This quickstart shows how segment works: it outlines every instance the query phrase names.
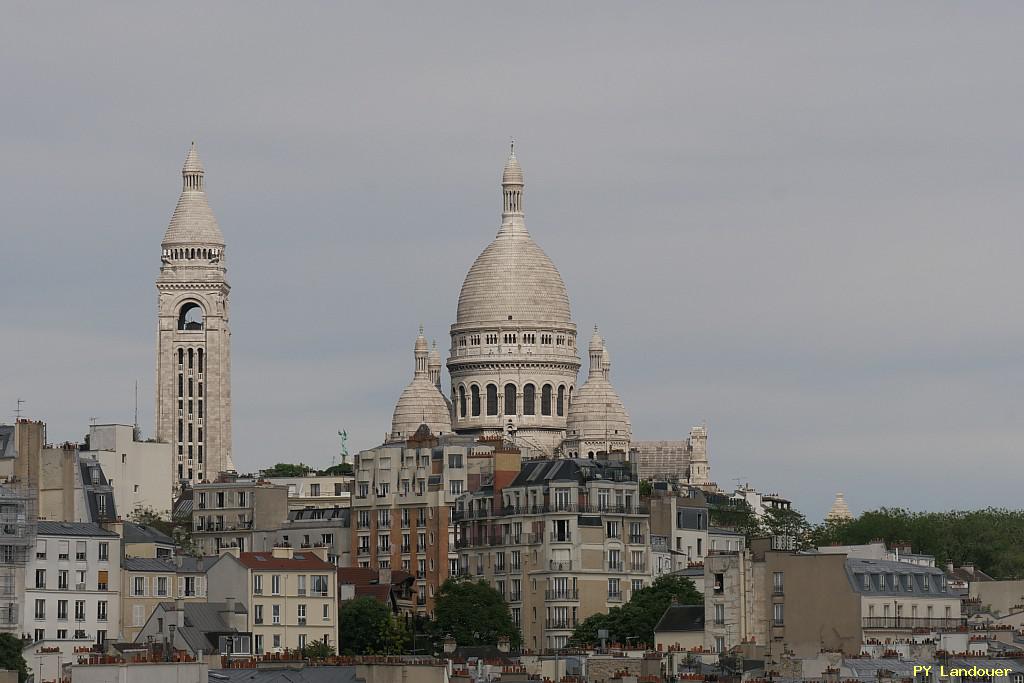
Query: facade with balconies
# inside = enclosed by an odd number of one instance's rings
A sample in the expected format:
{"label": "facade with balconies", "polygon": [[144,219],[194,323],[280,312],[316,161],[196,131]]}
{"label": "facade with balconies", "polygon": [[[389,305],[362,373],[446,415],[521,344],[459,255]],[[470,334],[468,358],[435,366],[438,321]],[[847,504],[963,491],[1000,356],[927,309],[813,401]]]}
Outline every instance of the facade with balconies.
{"label": "facade with balconies", "polygon": [[579,459],[526,461],[513,481],[499,491],[487,489],[460,497],[455,514],[460,572],[486,580],[507,599],[514,620],[522,630],[525,648],[543,650],[564,647],[577,624],[589,616],[626,602],[635,590],[651,583],[649,510],[640,500],[637,480],[628,462]]}
{"label": "facade with balconies", "polygon": [[194,488],[192,517],[193,539],[203,555],[219,555],[223,548],[237,547],[240,552],[270,551],[275,543],[277,530],[286,525],[289,519],[288,490],[286,486],[275,485],[263,480],[246,479],[227,482],[196,484]]}

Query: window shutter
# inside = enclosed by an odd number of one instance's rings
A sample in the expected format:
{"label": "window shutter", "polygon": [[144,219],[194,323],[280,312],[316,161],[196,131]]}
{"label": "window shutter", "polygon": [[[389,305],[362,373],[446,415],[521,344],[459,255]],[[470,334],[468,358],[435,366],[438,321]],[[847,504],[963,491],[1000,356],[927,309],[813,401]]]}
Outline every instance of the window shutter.
{"label": "window shutter", "polygon": [[108,570],[99,570],[98,573],[98,582],[102,584],[108,584]]}
{"label": "window shutter", "polygon": [[184,596],[185,588],[185,577],[178,577],[178,591],[176,597],[180,598]]}
{"label": "window shutter", "polygon": [[200,576],[196,578],[196,590],[197,596],[202,597],[206,595],[206,580],[204,576]]}

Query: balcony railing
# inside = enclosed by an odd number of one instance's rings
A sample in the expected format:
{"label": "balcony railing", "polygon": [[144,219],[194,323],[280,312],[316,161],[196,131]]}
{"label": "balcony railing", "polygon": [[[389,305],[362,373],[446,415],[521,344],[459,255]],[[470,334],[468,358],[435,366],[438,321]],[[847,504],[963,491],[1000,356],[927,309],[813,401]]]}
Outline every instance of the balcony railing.
{"label": "balcony railing", "polygon": [[476,519],[556,513],[614,514],[640,515],[649,513],[649,507],[645,505],[597,505],[566,503],[555,503],[542,505],[524,506],[509,506],[493,510],[486,509],[458,510],[453,513],[453,519],[458,520]]}
{"label": "balcony railing", "polygon": [[547,619],[545,622],[545,628],[553,630],[573,630],[577,625],[577,621],[570,618],[564,619]]}
{"label": "balcony railing", "polygon": [[607,570],[610,571],[619,572],[623,571],[623,563],[620,561],[608,561],[607,564]]}
{"label": "balcony railing", "polygon": [[563,532],[555,532],[551,533],[550,538],[551,542],[572,542],[572,537],[571,532],[567,531]]}
{"label": "balcony railing", "polygon": [[549,589],[545,591],[545,600],[578,600],[578,591],[574,589]]}
{"label": "balcony railing", "polygon": [[639,563],[630,563],[630,570],[634,572],[646,572],[646,567],[645,563],[641,562]]}
{"label": "balcony railing", "polygon": [[554,571],[572,571],[572,563],[571,559],[566,561],[549,561],[549,570]]}
{"label": "balcony railing", "polygon": [[784,590],[783,586],[777,585],[773,585],[772,596],[784,596]]}
{"label": "balcony railing", "polygon": [[645,544],[645,535],[630,535],[628,543],[633,544]]}
{"label": "balcony railing", "polygon": [[607,602],[621,602],[623,598],[621,592],[609,592],[607,598]]}
{"label": "balcony railing", "polygon": [[886,617],[863,617],[862,622],[862,628],[869,629],[905,629],[924,628],[947,629],[957,629],[966,626],[966,618],[949,618],[905,617],[900,616],[894,617]]}
{"label": "balcony railing", "polygon": [[510,593],[508,601],[511,602],[520,602],[521,600],[521,593]]}

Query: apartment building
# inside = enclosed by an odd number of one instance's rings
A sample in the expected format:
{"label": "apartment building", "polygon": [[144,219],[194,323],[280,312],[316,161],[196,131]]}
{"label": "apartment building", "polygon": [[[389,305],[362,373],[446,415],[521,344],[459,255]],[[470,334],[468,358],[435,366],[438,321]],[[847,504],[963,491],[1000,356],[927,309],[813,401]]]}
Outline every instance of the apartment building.
{"label": "apartment building", "polygon": [[173,558],[139,558],[127,557],[121,561],[121,609],[122,641],[134,642],[153,612],[160,603],[172,600],[182,600],[188,602],[206,602],[207,598],[205,569],[212,561],[208,558],[198,558],[187,556],[177,556]]}
{"label": "apartment building", "polygon": [[212,602],[230,602],[238,598],[245,606],[249,621],[247,630],[253,634],[252,646],[254,654],[301,648],[315,641],[322,641],[336,646],[338,613],[336,567],[326,561],[326,549],[322,547],[299,551],[289,547],[275,547],[271,552],[241,552],[235,546],[226,549],[207,571],[208,598]]}
{"label": "apartment building", "polygon": [[615,460],[560,459],[524,461],[518,474],[503,484],[498,477],[493,484],[459,498],[456,514],[460,574],[485,579],[504,596],[530,650],[564,648],[575,626],[590,615],[624,604],[635,591],[651,583],[649,509],[640,502],[637,477],[629,463]]}
{"label": "apartment building", "polygon": [[347,507],[321,508],[316,507],[289,511],[287,523],[276,532],[275,545],[286,545],[296,548],[304,549],[321,546],[326,548],[328,561],[339,567],[352,567],[351,509]]}
{"label": "apartment building", "polygon": [[[649,501],[651,534],[658,539],[659,560],[662,552],[662,545],[667,546],[667,551],[671,559],[671,571],[685,570],[692,564],[701,563],[709,547],[708,538],[709,511],[704,492],[695,487],[682,486],[678,487],[656,487]],[[656,575],[661,568],[656,567]]]}
{"label": "apartment building", "polygon": [[99,644],[119,637],[121,632],[120,587],[120,536],[94,523],[54,522],[40,521],[37,525],[36,548],[26,568],[26,588],[22,606],[22,627],[33,641],[91,640]]}
{"label": "apartment building", "polygon": [[355,477],[348,475],[312,475],[301,477],[268,477],[266,480],[275,485],[284,486],[288,488],[288,504],[290,510],[298,510],[311,508],[323,508],[348,507],[350,503],[352,483]]}
{"label": "apartment building", "polygon": [[432,614],[435,592],[448,577],[458,572],[458,558],[454,545],[454,528],[450,520],[456,499],[466,491],[490,482],[494,476],[494,451],[502,441],[483,441],[471,436],[446,435],[434,436],[424,424],[409,440],[389,443],[358,453],[355,457],[355,488],[352,500],[352,556],[354,567],[403,570],[416,576],[416,608],[419,614]]}
{"label": "apartment building", "polygon": [[80,456],[89,458],[99,463],[112,488],[114,497],[124,514],[140,509],[149,509],[160,515],[169,514],[172,500],[172,481],[165,474],[172,469],[172,444],[153,441],[138,441],[136,427],[131,425],[111,424],[97,425],[90,425],[87,443]]}
{"label": "apartment building", "polygon": [[950,593],[940,569],[916,564],[854,558],[835,553],[797,552],[787,549],[788,539],[777,537],[752,541],[750,550],[712,551],[705,559],[705,647],[721,653],[747,640],[766,645],[773,658],[787,650],[799,657],[816,656],[823,647],[856,656],[866,640],[906,639],[919,629],[940,631],[962,627],[959,597]]}
{"label": "apartment building", "polygon": [[237,547],[240,552],[259,551],[269,551],[273,546],[276,533],[288,520],[288,487],[271,484],[263,480],[237,480],[224,482],[196,484],[193,488],[192,524],[194,541],[203,555],[219,555],[222,548]]}

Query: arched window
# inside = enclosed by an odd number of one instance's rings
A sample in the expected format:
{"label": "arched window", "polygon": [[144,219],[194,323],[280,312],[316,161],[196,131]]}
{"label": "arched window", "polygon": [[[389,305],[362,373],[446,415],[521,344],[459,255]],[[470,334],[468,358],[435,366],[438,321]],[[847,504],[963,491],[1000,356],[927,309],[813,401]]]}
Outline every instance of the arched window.
{"label": "arched window", "polygon": [[504,415],[517,415],[517,388],[515,384],[509,383],[505,385],[504,392]]}
{"label": "arched window", "polygon": [[498,407],[497,386],[493,384],[488,384],[486,388],[486,415],[498,415]]}
{"label": "arched window", "polygon": [[571,409],[571,407],[573,399],[573,387],[571,386],[569,387],[568,400],[568,404]]}
{"label": "arched window", "polygon": [[465,386],[464,385],[459,387],[458,391],[459,393],[459,418],[466,418],[467,400]]}
{"label": "arched window", "polygon": [[198,371],[201,376],[204,371],[204,349],[198,349]]}
{"label": "arched window", "polygon": [[551,409],[552,397],[552,386],[549,384],[545,384],[542,389],[541,406],[541,414],[545,416],[550,416],[552,413]]}
{"label": "arched window", "polygon": [[471,387],[472,416],[476,417],[481,415],[481,400],[479,387],[476,384]]}
{"label": "arched window", "polygon": [[524,386],[523,397],[523,415],[535,415],[535,388],[533,384],[527,384]]}
{"label": "arched window", "polygon": [[557,400],[557,416],[564,416],[565,385],[560,385],[558,389]]}
{"label": "arched window", "polygon": [[199,304],[192,302],[186,302],[179,311],[178,324],[178,330],[194,331],[203,329],[203,311]]}

